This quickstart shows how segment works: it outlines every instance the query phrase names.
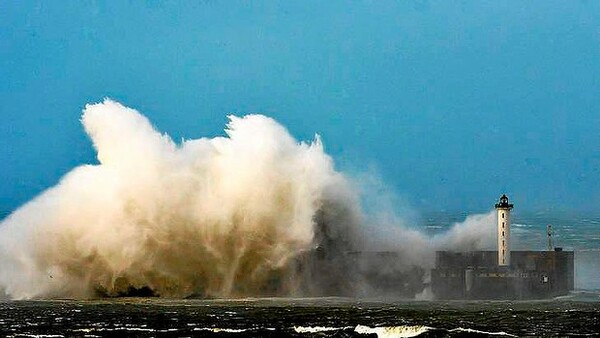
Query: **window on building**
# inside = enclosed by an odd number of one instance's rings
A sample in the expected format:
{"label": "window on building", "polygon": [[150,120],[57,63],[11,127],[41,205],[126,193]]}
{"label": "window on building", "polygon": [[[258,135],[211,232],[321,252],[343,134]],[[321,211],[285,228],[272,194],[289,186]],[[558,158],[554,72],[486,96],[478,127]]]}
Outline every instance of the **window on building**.
{"label": "window on building", "polygon": [[503,214],[502,212],[501,217],[504,218],[504,213]]}
{"label": "window on building", "polygon": [[502,244],[502,246],[505,246],[505,241],[503,239]]}
{"label": "window on building", "polygon": [[502,235],[504,238],[505,234],[504,231],[502,231]]}

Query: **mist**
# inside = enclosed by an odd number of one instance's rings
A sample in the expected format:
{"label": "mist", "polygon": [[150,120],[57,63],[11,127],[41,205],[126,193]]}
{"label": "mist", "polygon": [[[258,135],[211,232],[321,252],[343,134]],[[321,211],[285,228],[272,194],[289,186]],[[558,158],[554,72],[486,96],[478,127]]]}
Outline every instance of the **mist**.
{"label": "mist", "polygon": [[106,98],[102,103],[86,105],[81,121],[97,152],[98,164],[75,167],[56,184],[8,216],[0,226],[0,289],[12,299],[69,297],[82,298],[123,295],[132,289],[148,288],[162,297],[242,297],[268,295],[287,296],[329,295],[335,289],[349,295],[366,292],[362,282],[365,269],[348,253],[386,251],[397,253],[401,267],[411,274],[414,267],[427,268],[432,267],[435,250],[451,248],[470,250],[494,247],[494,213],[471,216],[444,234],[430,237],[412,228],[388,206],[382,206],[378,214],[366,213],[361,206],[361,193],[349,177],[337,171],[318,136],[309,142],[298,142],[276,121],[263,115],[229,116],[224,137],[185,140],[178,144],[154,128],[148,119],[138,112]]}

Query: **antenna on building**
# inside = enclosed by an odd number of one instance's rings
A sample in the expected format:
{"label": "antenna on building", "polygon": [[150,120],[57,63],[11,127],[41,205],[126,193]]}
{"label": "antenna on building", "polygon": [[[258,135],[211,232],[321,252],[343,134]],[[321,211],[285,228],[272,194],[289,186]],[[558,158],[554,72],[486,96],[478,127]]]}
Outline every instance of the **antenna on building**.
{"label": "antenna on building", "polygon": [[548,245],[548,251],[552,251],[554,250],[552,237],[553,233],[552,225],[550,224],[549,223],[547,227]]}

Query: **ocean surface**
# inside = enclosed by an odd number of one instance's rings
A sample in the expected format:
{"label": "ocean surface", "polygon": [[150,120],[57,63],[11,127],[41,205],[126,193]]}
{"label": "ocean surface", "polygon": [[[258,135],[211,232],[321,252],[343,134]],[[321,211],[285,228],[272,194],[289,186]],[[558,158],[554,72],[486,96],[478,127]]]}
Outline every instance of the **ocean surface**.
{"label": "ocean surface", "polygon": [[[541,213],[529,215],[515,214],[513,218],[513,249],[530,250],[545,250],[547,246],[546,225],[552,224],[554,231],[554,245],[575,251],[576,279],[576,290],[570,295],[542,301],[425,301],[382,299],[373,300],[336,298],[212,300],[171,300],[152,298],[126,298],[82,301],[72,300],[0,301],[0,337],[195,337],[199,336],[216,337],[429,337],[546,336],[563,337],[567,336],[600,337],[600,217],[573,215],[551,216]],[[464,215],[451,215],[440,213],[423,219],[423,231],[433,234],[445,231],[455,222],[464,220]]]}
{"label": "ocean surface", "polygon": [[365,301],[335,298],[297,299],[192,300],[167,300],[143,298],[128,298],[94,301],[21,301],[0,303],[0,335],[7,337],[249,337],[436,337],[539,336],[600,336],[600,293],[579,293],[556,300],[527,302],[415,302]]}

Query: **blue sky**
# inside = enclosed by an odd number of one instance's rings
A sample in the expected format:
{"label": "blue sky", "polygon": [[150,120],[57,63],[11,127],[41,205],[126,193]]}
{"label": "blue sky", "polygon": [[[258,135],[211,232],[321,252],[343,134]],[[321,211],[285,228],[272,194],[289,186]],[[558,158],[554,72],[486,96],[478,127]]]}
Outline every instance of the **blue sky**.
{"label": "blue sky", "polygon": [[0,1],[0,161],[3,175],[0,181],[0,210],[11,211],[51,185],[76,165],[95,162],[95,154],[78,120],[84,104],[110,97],[145,113],[160,130],[177,139],[221,135],[228,114],[263,113],[281,121],[297,139],[309,140],[318,132],[340,170],[351,173],[376,172],[391,190],[422,212],[441,210],[476,212],[489,210],[500,193],[507,192],[522,210],[535,211],[553,208],[569,211],[598,211],[600,199],[600,1],[426,1],[315,2],[309,1],[258,2],[204,1],[54,1],[50,2]]}

